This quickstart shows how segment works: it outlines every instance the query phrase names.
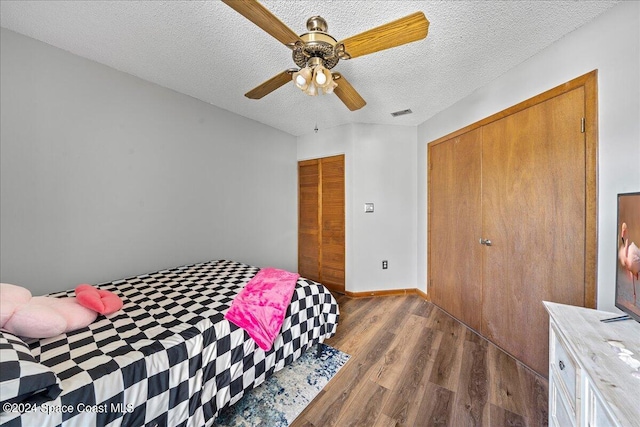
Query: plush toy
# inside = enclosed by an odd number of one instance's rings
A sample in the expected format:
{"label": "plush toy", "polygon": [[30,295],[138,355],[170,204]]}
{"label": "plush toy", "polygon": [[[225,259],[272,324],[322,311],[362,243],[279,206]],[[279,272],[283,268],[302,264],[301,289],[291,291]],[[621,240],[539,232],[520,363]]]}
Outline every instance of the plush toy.
{"label": "plush toy", "polygon": [[113,313],[121,309],[123,305],[122,300],[117,295],[112,292],[96,288],[87,284],[80,284],[75,289],[75,293],[79,303],[85,307],[89,308],[101,314],[105,315]]}
{"label": "plush toy", "polygon": [[[100,311],[83,305],[80,298],[71,297],[59,298],[43,296],[33,297],[29,290],[12,284],[0,283],[0,328],[16,335],[29,338],[46,338],[85,327],[97,319],[98,313],[106,313],[104,304],[98,307]],[[117,306],[113,304],[113,296],[121,303],[115,312],[122,307],[122,303],[117,295],[104,290],[110,294],[111,301],[108,305],[110,310]],[[93,293],[84,287],[81,292]],[[97,290],[88,285],[80,285],[87,287]],[[95,305],[95,300],[91,303]]]}

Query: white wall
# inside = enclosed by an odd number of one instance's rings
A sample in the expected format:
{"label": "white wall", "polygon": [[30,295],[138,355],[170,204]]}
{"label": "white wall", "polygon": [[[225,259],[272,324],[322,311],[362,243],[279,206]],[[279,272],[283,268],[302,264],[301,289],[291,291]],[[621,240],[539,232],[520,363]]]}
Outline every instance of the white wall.
{"label": "white wall", "polygon": [[[599,120],[598,237],[598,309],[617,311],[614,306],[614,289],[616,254],[616,195],[622,192],[640,191],[640,2],[632,1],[619,4],[590,23],[568,35],[532,58],[421,125],[418,129],[418,176],[427,177],[427,143],[590,71],[598,68]],[[426,249],[427,235],[427,195],[426,182],[421,178],[418,182],[418,283],[420,289],[425,290],[427,281]]]}
{"label": "white wall", "polygon": [[95,283],[211,259],[227,258],[262,266],[270,265],[293,270],[297,269],[297,227],[296,142],[293,136],[4,29],[2,29],[0,71],[1,154],[0,183],[0,280],[21,285],[38,294],[72,288],[80,282]]}
{"label": "white wall", "polygon": [[[298,159],[303,160],[345,153],[346,237],[346,290],[350,292],[361,292],[412,288],[416,287],[416,261],[417,239],[416,230],[417,196],[416,127],[357,124],[323,130],[298,138]],[[365,202],[374,202],[375,213],[364,213]],[[382,270],[381,260],[388,260],[389,266],[388,270]]]}
{"label": "white wall", "polygon": [[[594,69],[599,69],[599,157],[598,306],[613,311],[616,238],[616,193],[640,190],[640,2],[624,2],[418,127],[357,124],[328,129],[297,138],[291,136],[217,108],[2,29],[0,105],[1,121],[0,280],[21,284],[41,293],[70,287],[81,282],[93,283],[182,264],[221,257],[296,270],[296,160],[346,154],[347,291],[356,292],[417,287],[426,291],[427,191],[426,185],[427,143]],[[375,214],[363,213],[364,202],[375,202]],[[381,270],[380,261],[389,260],[389,270]]]}

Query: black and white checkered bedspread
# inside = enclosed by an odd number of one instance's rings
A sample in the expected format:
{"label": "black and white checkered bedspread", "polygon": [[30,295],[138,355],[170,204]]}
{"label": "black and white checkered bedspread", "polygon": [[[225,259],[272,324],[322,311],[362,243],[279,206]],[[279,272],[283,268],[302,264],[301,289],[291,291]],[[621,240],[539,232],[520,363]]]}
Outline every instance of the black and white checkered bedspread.
{"label": "black and white checkered bedspread", "polygon": [[[271,350],[263,352],[246,332],[223,318],[234,297],[260,269],[232,261],[221,260],[180,267],[99,285],[100,288],[116,292],[124,302],[123,310],[98,320],[86,328],[52,338],[37,340],[29,343],[33,355],[40,364],[51,368],[58,376],[63,391],[57,399],[36,406],[20,407],[25,413],[7,412],[0,414],[0,424],[11,426],[211,426],[219,409],[238,401],[246,391],[260,384],[267,378],[302,355],[305,350],[335,334],[339,315],[337,303],[328,290],[318,283],[299,278],[281,330]],[[73,296],[73,291],[57,294]]]}

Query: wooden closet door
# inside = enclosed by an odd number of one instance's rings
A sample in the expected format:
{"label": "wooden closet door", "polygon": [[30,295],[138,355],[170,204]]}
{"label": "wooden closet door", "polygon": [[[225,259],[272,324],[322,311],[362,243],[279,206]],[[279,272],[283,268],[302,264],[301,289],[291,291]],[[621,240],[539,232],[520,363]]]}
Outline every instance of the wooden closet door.
{"label": "wooden closet door", "polygon": [[536,371],[546,376],[548,371],[548,317],[542,305],[543,300],[581,306],[585,300],[585,206],[586,202],[585,165],[586,150],[585,135],[581,130],[581,120],[584,116],[584,89],[580,87],[489,124],[483,127],[482,174],[482,202],[483,238],[491,240],[491,246],[483,246],[483,293],[482,334]]}
{"label": "wooden closet door", "polygon": [[320,188],[320,164],[319,160],[299,161],[298,168],[299,204],[298,227],[298,273],[304,277],[316,281],[320,281]]}
{"label": "wooden closet door", "polygon": [[482,234],[481,199],[481,168],[482,132],[480,128],[428,148],[430,169],[429,196],[430,270],[428,291],[433,303],[437,305],[476,331],[480,331],[481,325],[482,283],[481,279],[482,253],[478,240]]}
{"label": "wooden closet door", "polygon": [[345,211],[344,154],[325,158],[302,161],[298,164],[299,184],[298,267],[298,273],[307,278],[320,282],[333,291],[345,293]]}
{"label": "wooden closet door", "polygon": [[320,159],[321,165],[321,251],[320,274],[322,283],[331,290],[341,293],[345,293],[345,194],[344,171],[344,155]]}

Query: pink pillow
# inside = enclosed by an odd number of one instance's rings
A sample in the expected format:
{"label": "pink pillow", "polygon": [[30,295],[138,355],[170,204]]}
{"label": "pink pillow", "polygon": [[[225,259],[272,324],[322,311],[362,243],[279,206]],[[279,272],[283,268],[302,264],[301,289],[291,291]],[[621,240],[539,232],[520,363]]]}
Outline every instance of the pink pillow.
{"label": "pink pillow", "polygon": [[87,326],[96,320],[97,313],[79,304],[76,298],[57,298],[41,296],[31,298],[29,303],[18,309],[4,327],[8,331],[23,337],[36,338],[44,338],[56,336],[63,333],[73,331]]}
{"label": "pink pillow", "polygon": [[105,315],[113,313],[121,309],[123,305],[122,300],[115,293],[105,290],[99,289],[87,284],[81,284],[76,287],[75,290],[76,297],[79,303],[83,306],[91,309],[101,314]]}
{"label": "pink pillow", "polygon": [[19,336],[31,338],[44,338],[51,337],[85,327],[92,323],[98,317],[96,312],[83,306],[74,298],[60,298],[41,296],[31,298],[31,292],[25,288],[15,285],[0,282],[0,328]]}

